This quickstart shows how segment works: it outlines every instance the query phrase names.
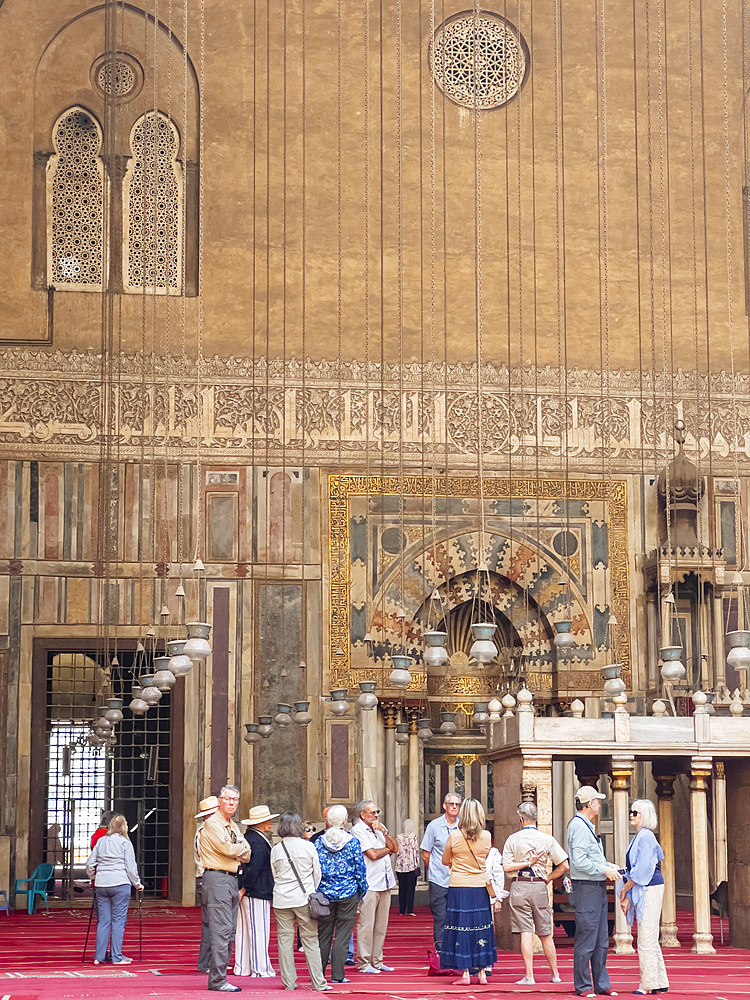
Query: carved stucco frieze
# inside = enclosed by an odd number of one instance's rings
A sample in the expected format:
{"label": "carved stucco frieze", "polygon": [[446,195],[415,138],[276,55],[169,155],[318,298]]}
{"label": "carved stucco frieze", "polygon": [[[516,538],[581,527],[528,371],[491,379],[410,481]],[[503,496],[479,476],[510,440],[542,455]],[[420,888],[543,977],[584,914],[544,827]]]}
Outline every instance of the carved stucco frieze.
{"label": "carved stucco frieze", "polygon": [[[422,464],[425,451],[437,463],[468,469],[476,461],[478,416],[475,366],[408,364],[404,366],[320,361],[276,360],[213,357],[198,363],[188,358],[120,356],[111,365],[115,445],[121,458],[136,457],[145,446],[188,461],[198,442],[217,460],[246,462],[255,450],[294,463],[304,451],[306,463],[329,464],[340,457],[364,464],[369,446],[371,460],[389,459]],[[613,472],[658,468],[672,457],[671,430],[676,414],[702,433],[687,439],[687,450],[699,463],[711,455],[714,473],[732,475],[736,421],[739,454],[750,455],[750,381],[723,372],[709,376],[680,372],[652,379],[651,373],[610,372],[605,390],[599,372],[569,371],[564,394],[558,368],[514,369],[485,365],[482,371],[482,447],[487,470],[502,468],[512,455],[515,475],[531,474],[538,459],[549,472],[559,468],[566,448],[568,465],[601,473],[604,460]],[[97,457],[101,441],[102,362],[99,354],[49,351],[9,347],[0,352],[0,454],[11,456],[33,444],[43,455]]]}

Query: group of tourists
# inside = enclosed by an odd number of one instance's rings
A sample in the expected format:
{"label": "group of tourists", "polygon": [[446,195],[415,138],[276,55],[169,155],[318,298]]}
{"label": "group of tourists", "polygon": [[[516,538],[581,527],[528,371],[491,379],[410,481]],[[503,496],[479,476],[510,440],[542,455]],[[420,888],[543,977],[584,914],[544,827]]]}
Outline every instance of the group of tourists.
{"label": "group of tourists", "polygon": [[[393,890],[398,878],[400,914],[412,914],[420,859],[428,882],[436,964],[459,975],[455,985],[486,984],[496,961],[495,917],[508,898],[511,931],[519,934],[525,975],[515,985],[534,986],[534,934],[539,937],[552,983],[561,983],[554,943],[549,883],[570,872],[570,895],[575,905],[574,990],[581,997],[614,996],[606,966],[609,935],[607,882],[615,883],[616,898],[630,924],[637,921],[640,980],[636,995],[667,992],[669,984],[658,939],[664,886],[660,865],[664,855],[653,832],[657,824],[655,807],[648,799],[633,802],[629,819],[635,831],[621,869],[607,861],[595,825],[604,796],[591,786],[579,787],[564,849],[553,836],[537,830],[537,805],[526,800],[516,807],[520,827],[500,849],[492,846],[481,802],[450,792],[445,796],[442,815],[430,822],[419,845],[411,820],[395,838],[382,823],[376,802],[360,801],[350,831],[347,807],[335,804],[324,811],[325,827],[317,833],[295,813],[273,814],[265,804],[252,807],[242,829],[233,819],[239,804],[239,789],[229,784],[200,804],[194,848],[203,921],[197,969],[208,974],[208,990],[238,992],[242,988],[226,981],[233,944],[235,976],[275,977],[269,954],[271,905],[276,919],[279,973],[285,989],[296,989],[295,948],[303,950],[314,990],[323,992],[348,982],[347,964],[368,976],[395,971],[383,959]],[[108,814],[94,837],[86,871],[94,880],[98,915],[95,963],[110,959],[116,964],[131,962],[121,951],[131,885],[143,891],[124,816]],[[270,832],[276,818],[278,843],[273,843]],[[352,948],[356,923],[356,953]]]}
{"label": "group of tourists", "polygon": [[[208,973],[208,990],[236,992],[242,988],[228,982],[226,974],[233,943],[235,954],[235,976],[275,977],[269,956],[271,903],[276,918],[279,972],[285,989],[294,990],[297,982],[294,957],[296,940],[304,954],[314,990],[331,991],[333,984],[346,983],[349,947],[356,921],[356,964],[360,973],[373,974],[395,971],[382,958],[395,879],[390,857],[398,852],[398,843],[380,821],[377,803],[363,800],[357,808],[359,818],[347,832],[348,810],[339,804],[326,809],[324,830],[313,840],[313,830],[295,813],[273,814],[266,805],[254,806],[242,823],[249,829],[245,836],[233,819],[239,803],[239,790],[227,784],[217,796],[202,801],[196,819],[202,820],[195,835],[195,853],[203,917],[198,969]],[[276,818],[278,843],[273,846],[269,832]],[[330,963],[330,983],[324,976]]]}
{"label": "group of tourists", "polygon": [[607,881],[615,883],[616,899],[630,924],[637,921],[640,982],[634,993],[638,995],[668,992],[669,983],[659,942],[659,932],[664,886],[660,865],[664,855],[653,832],[657,824],[656,810],[649,800],[635,800],[630,811],[630,821],[635,830],[621,870],[607,861],[595,824],[604,795],[591,786],[583,786],[576,791],[575,814],[568,824],[565,850],[553,836],[537,830],[538,807],[532,802],[523,802],[516,808],[521,829],[507,838],[501,852],[492,847],[480,803],[451,792],[445,796],[442,815],[427,825],[421,848],[428,881],[435,945],[441,968],[461,970],[460,984],[469,984],[473,974],[480,985],[486,983],[496,957],[493,917],[509,897],[511,931],[519,934],[525,974],[515,985],[535,985],[533,962],[533,934],[538,935],[549,968],[551,983],[561,983],[553,937],[553,913],[550,905],[549,884],[569,871],[571,901],[575,903],[574,990],[579,997],[614,996],[606,966],[609,932]]}

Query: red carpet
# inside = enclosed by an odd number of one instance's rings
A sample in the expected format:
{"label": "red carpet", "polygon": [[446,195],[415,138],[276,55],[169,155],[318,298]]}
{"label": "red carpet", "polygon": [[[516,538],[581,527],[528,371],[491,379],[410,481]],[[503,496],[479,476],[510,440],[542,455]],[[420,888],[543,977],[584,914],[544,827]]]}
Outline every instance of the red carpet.
{"label": "red carpet", "polygon": [[[30,916],[21,910],[0,918],[0,1000],[101,1000],[106,990],[106,1000],[136,1000],[147,997],[181,1000],[206,992],[206,976],[194,972],[200,934],[200,912],[196,909],[143,907],[143,961],[138,963],[139,925],[137,910],[132,909],[126,930],[124,952],[135,959],[133,965],[93,967],[93,923],[85,964],[80,963],[89,915],[89,909],[58,909]],[[488,987],[453,987],[450,978],[426,976],[426,950],[430,940],[431,923],[428,910],[421,908],[416,917],[401,917],[392,910],[385,959],[397,967],[395,973],[367,976],[347,968],[352,983],[336,986],[333,992],[351,995],[378,994],[394,1000],[409,1000],[504,994],[550,998],[572,995],[572,941],[563,935],[556,939],[563,984],[556,986],[545,984],[547,967],[542,956],[534,958],[538,985],[530,988],[513,985],[524,974],[520,955],[502,952]],[[716,957],[691,956],[692,914],[678,914],[681,949],[665,951],[672,1000],[703,998],[726,1000],[750,997],[749,952],[719,943],[719,922],[715,917],[713,928]],[[637,957],[617,957],[611,953],[607,963],[613,986],[623,998],[638,986]],[[229,976],[231,982],[241,985],[248,1000],[265,1000],[284,991],[280,979],[261,980]],[[297,954],[298,995],[314,997],[302,954]],[[271,952],[275,965],[276,943],[272,935]],[[729,940],[725,920],[725,943]]]}

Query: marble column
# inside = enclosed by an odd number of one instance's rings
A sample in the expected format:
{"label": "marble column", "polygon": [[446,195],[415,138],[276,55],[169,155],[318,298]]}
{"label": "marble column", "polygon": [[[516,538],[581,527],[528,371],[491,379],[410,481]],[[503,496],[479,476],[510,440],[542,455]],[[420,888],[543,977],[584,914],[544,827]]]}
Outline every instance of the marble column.
{"label": "marble column", "polygon": [[[553,833],[552,814],[552,760],[551,755],[524,755],[521,788],[521,800],[535,802],[538,811],[537,826],[540,831],[549,834]],[[539,939],[535,933],[533,939],[534,954],[540,954],[543,949]],[[550,905],[552,902],[552,885],[549,889]]]}
{"label": "marble column", "polygon": [[714,866],[715,881],[717,886],[728,879],[727,822],[726,783],[724,761],[715,761],[712,785],[713,814]]}
{"label": "marble column", "polygon": [[661,948],[677,948],[681,947],[677,937],[673,815],[674,783],[677,775],[655,774],[658,803],[658,824],[660,844],[665,855],[661,865],[661,869],[665,887],[661,918]]}
{"label": "marble column", "polygon": [[708,757],[692,757],[691,762],[690,793],[690,809],[691,815],[694,921],[695,927],[691,952],[697,954],[715,954],[710,927],[709,869],[707,862],[709,851],[707,812],[707,793],[708,781],[712,772],[712,760]]}
{"label": "marble column", "polygon": [[408,816],[414,822],[417,833],[422,830],[419,805],[420,801],[420,754],[419,741],[417,735],[417,720],[421,715],[421,711],[417,709],[408,709],[407,714],[409,721],[408,768]]}
{"label": "marble column", "polygon": [[713,601],[713,628],[714,644],[715,686],[709,689],[714,690],[720,685],[726,684],[726,667],[724,647],[724,631],[723,620],[724,616],[723,605],[723,588],[717,584],[714,588]]}
{"label": "marble column", "polygon": [[[629,802],[630,788],[635,760],[631,757],[613,757],[611,770],[612,778],[615,863],[620,867],[624,866],[626,853],[630,838],[629,819]],[[632,935],[625,916],[620,907],[618,900],[615,900],[615,953],[619,955],[634,954]]]}
{"label": "marble column", "polygon": [[362,735],[362,798],[377,801],[378,797],[378,773],[380,769],[377,752],[378,736],[378,714],[377,709],[362,711],[361,715]]}
{"label": "marble column", "polygon": [[399,707],[397,703],[383,703],[380,708],[383,714],[385,729],[385,800],[382,805],[385,813],[385,825],[396,834],[397,814],[396,791],[397,787],[396,776],[396,753],[395,728]]}

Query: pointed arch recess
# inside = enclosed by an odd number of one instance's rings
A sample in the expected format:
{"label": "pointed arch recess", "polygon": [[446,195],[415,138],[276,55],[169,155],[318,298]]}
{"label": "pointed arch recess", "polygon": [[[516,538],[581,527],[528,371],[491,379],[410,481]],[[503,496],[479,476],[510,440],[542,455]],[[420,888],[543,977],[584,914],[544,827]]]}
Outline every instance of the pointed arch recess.
{"label": "pointed arch recess", "polygon": [[[351,633],[351,588],[350,499],[361,496],[430,497],[434,484],[437,497],[476,501],[479,494],[477,478],[404,476],[403,486],[399,476],[362,476],[332,475],[328,477],[328,597],[329,619],[328,664],[331,686],[353,688],[360,681],[373,676],[373,669],[352,666]],[[626,486],[624,480],[604,481],[513,480],[494,478],[484,481],[485,501],[532,500],[585,503],[593,501],[604,502],[609,533],[609,595],[611,611],[617,618],[619,657],[628,685],[631,679]],[[551,623],[559,614],[562,600],[558,580],[562,563],[552,549],[541,549],[530,534],[522,535],[518,518],[513,545],[491,545],[495,560],[488,563],[490,571],[527,591],[547,622],[547,636],[538,635],[541,656],[546,648],[550,649]],[[571,583],[572,616],[577,640],[586,650],[585,658],[597,669],[569,670],[561,687],[569,687],[568,676],[575,674],[581,688],[597,689],[599,670],[607,656],[595,639],[594,610],[582,584],[574,578]],[[417,615],[430,591],[425,575],[424,586],[417,589],[412,578],[405,594],[381,601],[383,637],[400,643],[401,628],[394,617],[399,602],[405,609],[408,638],[416,646],[424,628]],[[404,549],[405,566],[417,568],[431,559],[432,540],[423,540]],[[440,539],[441,545],[447,540],[460,538],[477,552],[478,540],[476,529],[466,525]],[[397,560],[392,562],[378,584],[372,607],[399,575]],[[426,676],[413,671],[412,690],[426,691]],[[500,541],[500,532],[494,531],[495,543]],[[450,579],[439,584],[449,588]]]}

